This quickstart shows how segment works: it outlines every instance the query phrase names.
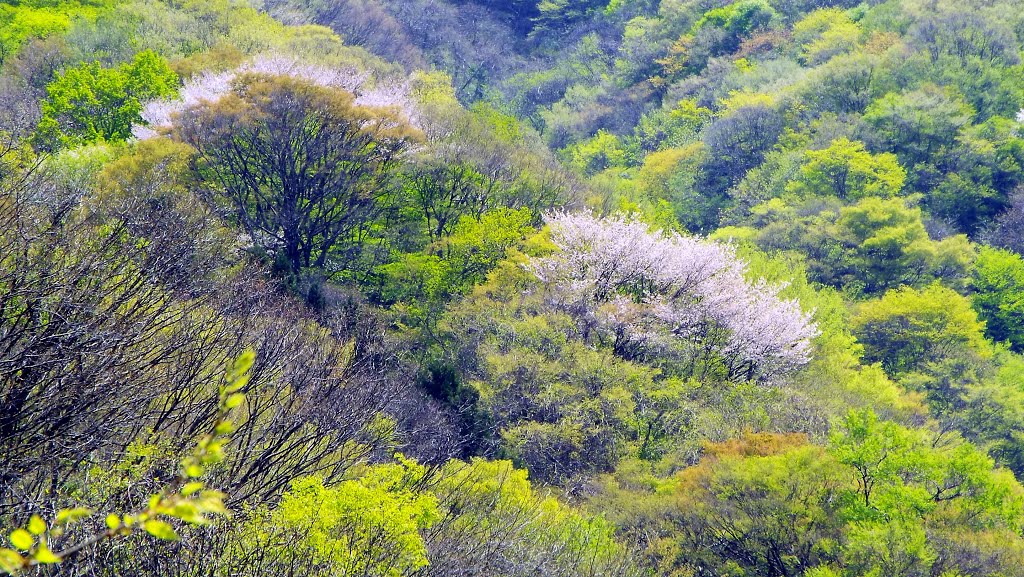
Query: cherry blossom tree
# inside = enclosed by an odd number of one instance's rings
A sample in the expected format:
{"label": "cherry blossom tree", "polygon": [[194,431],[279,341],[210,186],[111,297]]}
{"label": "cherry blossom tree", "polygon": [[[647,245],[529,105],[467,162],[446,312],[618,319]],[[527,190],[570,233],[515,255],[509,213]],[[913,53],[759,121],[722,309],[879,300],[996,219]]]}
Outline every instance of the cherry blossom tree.
{"label": "cherry blossom tree", "polygon": [[802,311],[798,302],[778,296],[784,286],[746,279],[746,266],[732,246],[678,234],[650,230],[646,224],[622,217],[600,219],[584,214],[563,213],[548,217],[552,240],[558,249],[553,255],[532,260],[531,269],[544,284],[548,304],[576,318],[584,338],[612,343],[616,353],[628,358],[672,357],[690,360],[704,372],[717,365],[732,379],[771,380],[809,362],[812,339],[819,333],[809,313]]}
{"label": "cherry blossom tree", "polygon": [[205,102],[215,102],[231,93],[237,78],[250,74],[288,77],[308,82],[321,87],[341,89],[354,95],[356,105],[369,107],[398,109],[410,124],[418,125],[419,113],[413,102],[407,83],[393,79],[374,79],[369,73],[351,68],[334,68],[306,63],[288,57],[271,55],[257,57],[233,70],[205,73],[185,82],[180,90],[177,98],[169,100],[154,100],[145,104],[141,115],[145,125],[136,125],[133,129],[134,136],[141,139],[151,138],[162,129],[167,129],[172,125],[174,116]]}

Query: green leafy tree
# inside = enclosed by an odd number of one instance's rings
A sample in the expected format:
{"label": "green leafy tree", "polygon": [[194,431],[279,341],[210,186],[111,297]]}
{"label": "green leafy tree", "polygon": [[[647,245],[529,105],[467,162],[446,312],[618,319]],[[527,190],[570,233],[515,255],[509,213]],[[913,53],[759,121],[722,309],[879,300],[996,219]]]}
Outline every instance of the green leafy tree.
{"label": "green leafy tree", "polygon": [[867,196],[888,197],[894,196],[900,192],[906,178],[906,172],[899,164],[895,155],[890,153],[872,154],[866,151],[863,143],[840,138],[824,149],[807,151],[797,179],[789,185],[788,190],[800,195],[833,196],[843,199],[858,200]]}
{"label": "green leafy tree", "polygon": [[901,473],[915,466],[913,450],[919,441],[915,434],[889,421],[880,421],[872,411],[850,412],[841,424],[841,428],[833,433],[830,444],[830,453],[839,461],[853,470],[856,484],[855,497],[849,505],[852,509],[851,515],[857,519],[874,519],[880,507],[915,506],[913,502],[902,503],[886,492],[902,480]]}
{"label": "green leafy tree", "polygon": [[[713,205],[724,201],[720,199],[725,191],[739,183],[747,172],[762,163],[767,153],[776,143],[784,128],[784,120],[778,109],[763,102],[755,102],[729,111],[706,127],[702,133],[702,138],[707,147],[707,157],[702,167],[700,180],[707,202]],[[717,221],[712,220],[707,226]]]}
{"label": "green leafy tree", "polygon": [[591,139],[572,145],[565,153],[569,160],[570,165],[579,172],[587,176],[591,176],[604,170],[616,168],[622,168],[627,164],[626,152],[618,138],[614,134],[601,130]]}
{"label": "green leafy tree", "polygon": [[836,199],[809,199],[800,204],[790,205],[778,198],[753,208],[754,222],[761,226],[753,235],[757,245],[770,250],[797,251],[806,257],[808,273],[814,280],[854,293],[877,294],[903,285],[924,286],[937,279],[957,288],[963,285],[975,257],[974,248],[965,236],[959,235],[939,240],[932,239],[924,225],[924,213],[920,208],[909,206],[906,199],[867,197],[853,205],[844,206]]}
{"label": "green leafy tree", "polygon": [[976,112],[955,91],[934,85],[926,85],[918,89],[900,93],[890,93],[872,103],[865,111],[863,119],[866,124],[889,150],[896,153],[902,165],[908,168],[911,177],[911,184],[920,190],[929,190],[935,183],[928,180],[936,167],[946,161],[955,148],[956,138],[961,129],[969,125]]}
{"label": "green leafy tree", "polygon": [[644,151],[652,151],[667,147],[680,147],[694,143],[697,139],[700,129],[713,119],[714,114],[711,109],[700,105],[693,99],[679,100],[674,106],[665,106],[641,117],[635,129],[630,145]]}
{"label": "green leafy tree", "polygon": [[406,175],[406,191],[410,196],[413,204],[421,211],[426,224],[426,230],[430,241],[434,242],[451,233],[452,229],[463,215],[474,211],[480,199],[485,193],[483,189],[484,177],[471,165],[454,161],[441,160],[421,162],[409,169]]}
{"label": "green leafy tree", "polygon": [[907,207],[900,199],[867,198],[856,205],[842,208],[837,223],[841,237],[854,253],[841,265],[852,266],[863,272],[867,292],[875,292],[904,283],[913,284],[928,282],[929,277],[947,279],[955,283],[960,275],[965,275],[974,254],[965,237],[956,236],[938,241],[933,241],[924,226],[920,209]]}
{"label": "green leafy tree", "polygon": [[517,210],[499,209],[483,214],[478,220],[468,215],[460,218],[454,226],[450,235],[432,244],[422,253],[406,253],[394,262],[378,267],[376,271],[382,275],[380,298],[386,302],[399,301],[426,311],[454,296],[465,292],[474,285],[483,281],[490,270],[506,255],[506,251],[522,241],[528,233],[533,231],[532,215],[527,208]]}
{"label": "green leafy tree", "polygon": [[109,13],[114,3],[107,0],[72,0],[59,2],[51,0],[19,0],[0,3],[0,65],[17,57],[24,46],[33,39],[40,39],[66,32],[76,23],[93,20],[98,17]]}
{"label": "green leafy tree", "polygon": [[143,101],[171,97],[177,92],[178,78],[162,57],[150,50],[138,53],[133,60],[116,68],[103,68],[99,62],[86,63],[66,70],[47,86],[47,98],[42,105],[43,116],[39,126],[37,138],[43,146],[68,147],[92,142],[125,140],[132,135],[132,126],[142,122],[141,114]]}
{"label": "green leafy tree", "polygon": [[412,574],[436,577],[473,574],[527,577],[538,566],[544,566],[546,574],[567,577],[580,574],[580,566],[586,567],[586,575],[629,577],[638,574],[625,547],[616,542],[614,527],[600,516],[587,515],[532,487],[525,470],[516,468],[508,461],[491,461],[475,458],[467,462],[455,460],[429,467],[398,456],[398,462],[360,467],[349,480],[326,485],[317,477],[298,479],[276,506],[261,507],[247,520],[226,552],[221,566],[243,575],[284,574],[335,576],[397,577]]}
{"label": "green leafy tree", "polygon": [[696,177],[698,169],[705,159],[705,150],[699,142],[680,148],[668,148],[648,154],[637,172],[635,181],[640,192],[647,196],[646,201],[655,205],[663,203],[668,205],[676,221],[688,230],[698,230],[706,223],[714,219],[715,204],[701,195],[696,186]]}
{"label": "green leafy tree", "polygon": [[1014,349],[1019,351],[1024,345],[1024,259],[1019,255],[1010,251],[986,247],[982,247],[979,252],[972,281],[974,292],[972,301],[985,325],[986,335],[998,342],[1008,341]]}
{"label": "green leafy tree", "polygon": [[1007,133],[1005,123],[994,117],[985,123],[963,131],[950,154],[950,158],[939,167],[946,173],[928,193],[927,206],[932,213],[956,225],[959,229],[973,234],[1009,204],[1009,194],[1020,181],[1024,159],[1023,141],[1013,133]]}
{"label": "green leafy tree", "polygon": [[475,458],[467,462],[454,460],[441,467],[438,477],[430,490],[436,495],[443,514],[430,534],[431,564],[422,573],[429,577],[444,577],[470,574],[527,577],[542,567],[545,574],[560,577],[584,575],[596,577],[638,577],[644,572],[636,566],[628,547],[617,540],[616,527],[601,515],[594,515],[569,506],[531,483],[526,469],[516,469],[510,461],[492,461]]}
{"label": "green leafy tree", "polygon": [[799,574],[815,566],[836,560],[838,551],[828,543],[840,533],[841,522],[834,508],[843,485],[842,474],[821,447],[807,445],[792,447],[792,440],[780,435],[774,437],[765,434],[747,436],[734,442],[710,447],[710,454],[701,465],[683,472],[675,490],[680,496],[678,505],[688,525],[684,539],[694,539],[687,544],[686,560],[692,567],[705,564],[727,571],[734,566],[733,573],[779,576]]}
{"label": "green leafy tree", "polygon": [[972,445],[957,438],[943,444],[937,433],[926,430],[910,429],[892,422],[879,419],[872,411],[852,411],[840,421],[830,437],[829,453],[851,469],[855,477],[855,485],[845,506],[844,517],[856,525],[862,522],[912,522],[929,516],[947,522],[963,522],[968,529],[981,530],[997,527],[1018,531],[1024,518],[1015,508],[1024,495],[1021,487],[1006,470],[995,468],[992,459]]}
{"label": "green leafy tree", "polygon": [[906,287],[889,291],[880,299],[863,303],[852,320],[854,333],[865,347],[865,360],[879,362],[892,375],[899,375],[920,368],[930,360],[949,355],[960,349],[971,350],[982,356],[990,355],[989,346],[984,337],[984,322],[980,321],[969,300],[954,291],[935,283],[921,290]]}
{"label": "green leafy tree", "polygon": [[715,49],[715,53],[727,53],[735,50],[743,37],[755,30],[767,27],[778,16],[772,6],[762,0],[744,0],[706,11],[693,26],[693,30],[696,34],[705,29],[718,28],[726,34],[720,41],[720,45]]}
{"label": "green leafy tree", "polygon": [[972,387],[968,392],[966,406],[960,417],[965,435],[989,446],[989,453],[1000,463],[1012,470],[1020,478],[1024,468],[1024,393],[1019,384],[1024,378],[1024,357],[1006,351],[999,351],[996,356],[994,373]]}
{"label": "green leafy tree", "polygon": [[[802,435],[750,434],[728,442],[707,444],[702,460],[651,491],[633,490],[622,524],[638,523],[647,540],[664,530],[669,537],[651,549],[664,572],[706,571],[711,574],[786,576],[791,575],[893,576],[1013,572],[1024,542],[1017,533],[1024,518],[1020,512],[1024,490],[1008,471],[997,468],[982,451],[951,434],[908,428],[865,411],[852,411],[835,423],[826,448],[808,444]],[[642,518],[651,513],[657,520]]]}
{"label": "green leafy tree", "polygon": [[809,70],[803,80],[797,84],[800,104],[817,115],[830,113],[837,114],[860,114],[879,96],[878,92],[885,89],[888,71],[882,65],[878,55],[857,51],[847,54],[840,54],[826,62]]}

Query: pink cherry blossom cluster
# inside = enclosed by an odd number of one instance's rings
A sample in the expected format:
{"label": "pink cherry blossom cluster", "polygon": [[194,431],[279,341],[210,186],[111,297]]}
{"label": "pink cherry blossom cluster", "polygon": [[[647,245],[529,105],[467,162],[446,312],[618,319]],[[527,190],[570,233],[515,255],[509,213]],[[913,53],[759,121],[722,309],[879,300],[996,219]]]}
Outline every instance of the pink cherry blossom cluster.
{"label": "pink cherry blossom cluster", "polygon": [[616,350],[628,355],[678,355],[717,359],[733,378],[771,380],[809,362],[812,340],[818,333],[810,314],[802,311],[797,301],[780,298],[779,292],[784,286],[746,280],[746,265],[729,245],[683,235],[650,230],[646,224],[623,217],[600,218],[578,213],[563,213],[548,217],[552,239],[559,250],[550,256],[534,259],[529,268],[544,283],[549,304],[575,317],[585,338],[593,336],[613,342]]}
{"label": "pink cherry blossom cluster", "polygon": [[145,104],[141,114],[144,124],[133,126],[133,134],[140,139],[150,138],[156,135],[159,129],[171,126],[174,115],[204,101],[211,102],[217,101],[231,90],[234,79],[240,75],[250,73],[289,76],[306,80],[322,86],[338,88],[353,93],[356,97],[356,104],[369,107],[393,107],[401,109],[411,123],[417,126],[420,116],[409,89],[407,82],[392,79],[374,81],[369,73],[351,68],[334,68],[304,63],[285,56],[262,56],[257,57],[233,70],[205,73],[187,81],[181,88],[177,99],[152,101]]}

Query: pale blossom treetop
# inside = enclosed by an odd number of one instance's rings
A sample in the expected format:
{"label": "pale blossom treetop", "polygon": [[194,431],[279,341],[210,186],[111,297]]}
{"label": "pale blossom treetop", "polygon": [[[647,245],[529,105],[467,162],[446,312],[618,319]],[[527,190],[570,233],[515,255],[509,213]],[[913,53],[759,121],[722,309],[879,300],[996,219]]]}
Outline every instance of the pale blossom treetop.
{"label": "pale blossom treetop", "polygon": [[152,138],[159,129],[170,127],[175,114],[201,103],[216,101],[231,91],[234,79],[247,73],[289,76],[306,80],[321,86],[339,88],[355,94],[357,105],[372,107],[393,107],[401,109],[411,124],[418,125],[419,116],[407,83],[393,80],[373,82],[369,73],[351,68],[335,68],[309,64],[284,56],[259,56],[233,70],[200,74],[184,83],[176,100],[154,100],[145,104],[141,114],[144,124],[133,127],[133,134],[140,139]]}
{"label": "pale blossom treetop", "polygon": [[554,244],[560,249],[551,256],[534,259],[530,268],[545,284],[549,304],[576,317],[586,338],[593,334],[613,342],[616,350],[629,356],[648,355],[704,355],[712,351],[733,378],[771,380],[810,361],[811,340],[819,333],[809,314],[802,311],[797,301],[780,298],[782,286],[746,280],[746,265],[729,245],[662,231],[651,231],[646,224],[622,217],[600,219],[589,215],[562,213],[547,218]]}

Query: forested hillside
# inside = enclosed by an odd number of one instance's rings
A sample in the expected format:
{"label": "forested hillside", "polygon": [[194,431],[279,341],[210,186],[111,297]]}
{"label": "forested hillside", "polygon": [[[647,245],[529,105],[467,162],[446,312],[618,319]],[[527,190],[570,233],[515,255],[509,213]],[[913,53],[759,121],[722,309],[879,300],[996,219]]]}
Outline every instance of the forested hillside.
{"label": "forested hillside", "polygon": [[615,577],[1024,577],[1024,3],[1013,0],[146,0],[0,0],[0,574],[76,576]]}

